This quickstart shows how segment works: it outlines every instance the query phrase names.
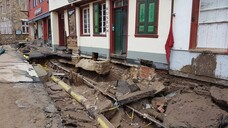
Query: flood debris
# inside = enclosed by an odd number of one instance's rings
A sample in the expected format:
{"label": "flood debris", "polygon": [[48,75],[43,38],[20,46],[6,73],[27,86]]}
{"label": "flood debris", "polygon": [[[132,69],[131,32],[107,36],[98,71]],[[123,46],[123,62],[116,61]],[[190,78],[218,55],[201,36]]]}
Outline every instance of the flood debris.
{"label": "flood debris", "polygon": [[104,75],[109,73],[110,71],[111,66],[110,68],[110,62],[108,60],[102,61],[96,61],[89,59],[81,59],[76,65],[77,68],[81,68],[85,70],[92,71],[94,71],[99,74]]}
{"label": "flood debris", "polygon": [[0,55],[4,54],[5,52],[5,48],[4,50],[3,45],[0,49]]}
{"label": "flood debris", "polygon": [[149,115],[147,113],[143,113],[129,106],[125,106],[128,108],[140,115],[141,117],[145,118],[154,123],[158,125],[159,126],[164,127],[162,128],[166,128],[167,127],[158,121],[154,119]]}
{"label": "flood debris", "polygon": [[228,108],[228,89],[226,88],[224,88],[222,89],[214,86],[210,88],[210,92],[212,100],[216,103],[224,107]]}
{"label": "flood debris", "polygon": [[[120,128],[129,127],[211,127],[219,126],[224,127],[226,123],[226,110],[223,110],[216,105],[227,105],[226,96],[223,88],[208,87],[207,83],[202,83],[170,76],[164,71],[157,71],[153,68],[144,66],[134,67],[122,67],[116,64],[109,63],[108,61],[103,64],[105,66],[97,64],[103,62],[96,59],[85,59],[75,55],[72,59],[53,59],[48,61],[48,68],[50,68],[50,73],[57,78],[63,82],[69,85],[72,88],[66,92],[57,84],[51,81],[45,81],[46,85],[46,89],[54,102],[58,111],[61,113],[63,125],[67,127],[98,127],[102,125],[105,127],[109,122],[111,126]],[[75,102],[69,94],[73,91],[81,95],[86,99],[82,104]],[[92,119],[91,113],[94,113],[96,118]],[[214,104],[211,100],[212,99],[217,104]]]}

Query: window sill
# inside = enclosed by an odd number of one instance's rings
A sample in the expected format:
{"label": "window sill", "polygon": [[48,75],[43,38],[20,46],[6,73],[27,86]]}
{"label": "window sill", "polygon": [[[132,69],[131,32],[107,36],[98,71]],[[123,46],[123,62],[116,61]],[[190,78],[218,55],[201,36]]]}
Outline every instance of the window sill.
{"label": "window sill", "polygon": [[144,38],[157,38],[160,37],[156,34],[135,34],[135,37]]}
{"label": "window sill", "polygon": [[228,54],[228,49],[218,48],[194,48],[196,49],[191,49],[188,51],[195,53],[207,53],[222,54]]}
{"label": "window sill", "polygon": [[106,34],[93,34],[94,37],[106,37]]}
{"label": "window sill", "polygon": [[89,34],[82,34],[79,36],[85,37],[89,37],[91,35]]}

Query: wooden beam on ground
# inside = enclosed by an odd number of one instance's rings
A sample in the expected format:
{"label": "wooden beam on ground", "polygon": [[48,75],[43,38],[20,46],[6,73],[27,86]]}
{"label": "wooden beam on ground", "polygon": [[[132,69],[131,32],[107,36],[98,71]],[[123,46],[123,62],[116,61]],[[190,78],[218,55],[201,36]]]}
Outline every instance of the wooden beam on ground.
{"label": "wooden beam on ground", "polygon": [[124,105],[138,100],[149,97],[154,97],[154,95],[162,91],[165,87],[163,87],[165,86],[161,87],[158,89],[154,89],[154,88],[146,90],[138,91],[124,95],[120,97],[117,97],[117,102],[118,100],[119,105]]}

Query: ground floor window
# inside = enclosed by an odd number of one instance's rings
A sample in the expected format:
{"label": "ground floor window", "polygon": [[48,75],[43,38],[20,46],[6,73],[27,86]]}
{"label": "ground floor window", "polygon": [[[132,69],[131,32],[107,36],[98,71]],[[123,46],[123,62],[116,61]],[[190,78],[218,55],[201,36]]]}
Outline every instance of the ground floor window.
{"label": "ground floor window", "polygon": [[29,33],[29,29],[28,22],[26,21],[22,21],[22,34],[28,34]]}
{"label": "ground floor window", "polygon": [[198,27],[197,38],[197,48],[218,48],[227,49],[228,47],[228,1],[226,0],[211,1],[209,0],[200,0],[199,15]]}
{"label": "ground floor window", "polygon": [[150,35],[157,34],[158,22],[158,6],[159,0],[137,0],[137,4],[136,21],[136,35]]}
{"label": "ground floor window", "polygon": [[82,20],[82,26],[83,30],[82,34],[86,35],[89,34],[90,34],[90,20],[89,7],[86,7],[82,9],[82,18],[81,16]]}
{"label": "ground floor window", "polygon": [[93,5],[93,9],[94,17],[93,15],[94,21],[94,34],[105,34],[106,30],[106,4],[104,3],[96,3]]}

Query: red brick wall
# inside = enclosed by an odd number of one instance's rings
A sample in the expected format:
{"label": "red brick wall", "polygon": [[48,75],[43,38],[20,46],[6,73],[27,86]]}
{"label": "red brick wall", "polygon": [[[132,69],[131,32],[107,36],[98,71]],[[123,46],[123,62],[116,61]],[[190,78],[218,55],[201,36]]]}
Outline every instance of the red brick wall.
{"label": "red brick wall", "polygon": [[[49,10],[48,4],[48,0],[44,0],[41,4],[39,1],[41,0],[37,0],[37,5],[35,8],[33,5],[33,0],[29,0],[29,18],[28,19],[30,20],[43,14],[47,13]],[[35,11],[40,8],[41,8],[42,8],[42,13],[36,16],[35,15]]]}

